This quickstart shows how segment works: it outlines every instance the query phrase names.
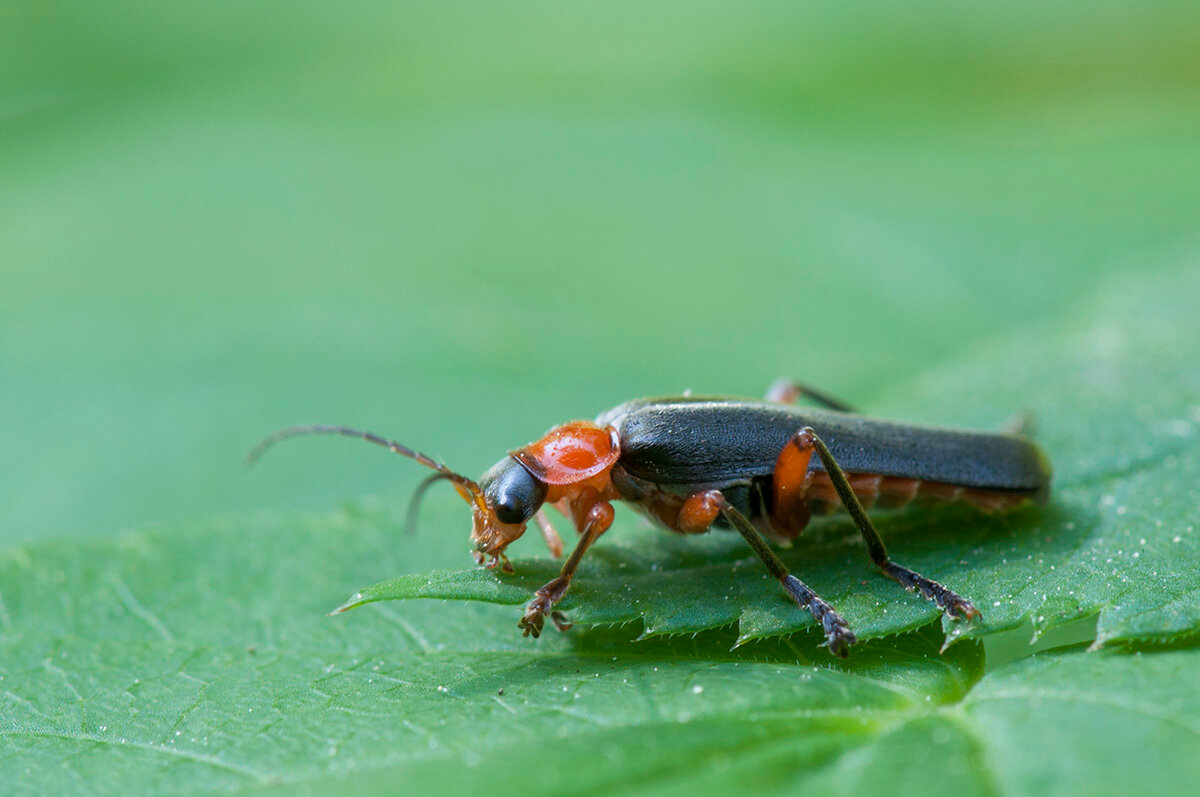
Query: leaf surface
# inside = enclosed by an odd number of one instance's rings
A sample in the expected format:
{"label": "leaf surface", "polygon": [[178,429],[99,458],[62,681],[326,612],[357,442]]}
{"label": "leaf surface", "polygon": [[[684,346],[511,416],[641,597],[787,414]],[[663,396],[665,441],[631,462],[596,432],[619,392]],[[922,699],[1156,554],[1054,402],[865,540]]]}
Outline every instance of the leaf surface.
{"label": "leaf surface", "polygon": [[[110,542],[41,545],[0,561],[7,615],[0,651],[0,779],[19,793],[137,794],[241,791],[386,794],[398,787],[523,794],[570,790],[721,794],[739,785],[772,794],[807,788],[848,795],[908,782],[946,794],[1021,794],[1069,790],[1081,782],[1098,794],[1119,793],[1135,784],[1169,793],[1196,778],[1197,648],[1134,655],[1076,650],[1042,654],[982,675],[982,649],[977,641],[961,642],[940,656],[941,631],[935,627],[861,645],[847,662],[837,662],[801,638],[767,640],[729,650],[735,636],[729,630],[631,643],[629,629],[592,630],[528,641],[517,636],[509,611],[494,606],[427,603],[411,614],[383,606],[345,618],[321,617],[321,593],[374,558],[395,567],[403,556],[384,553],[388,530],[358,513],[282,519],[260,517],[141,532]],[[286,536],[274,568],[246,569],[249,554]]]}

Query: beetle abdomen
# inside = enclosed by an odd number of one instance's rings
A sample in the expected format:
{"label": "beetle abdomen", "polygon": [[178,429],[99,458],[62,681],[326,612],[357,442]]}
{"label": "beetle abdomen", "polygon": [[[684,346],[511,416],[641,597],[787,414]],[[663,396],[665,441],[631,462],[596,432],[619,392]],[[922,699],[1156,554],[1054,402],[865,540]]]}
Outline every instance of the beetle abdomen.
{"label": "beetle abdomen", "polygon": [[[1014,508],[1030,501],[1034,496],[1025,492],[989,490],[945,483],[865,473],[848,473],[847,477],[856,496],[865,508],[898,509],[915,500],[937,502],[965,501],[986,512],[996,512]],[[824,471],[812,471],[805,490],[805,499],[814,515],[831,514],[843,508],[832,483]]]}

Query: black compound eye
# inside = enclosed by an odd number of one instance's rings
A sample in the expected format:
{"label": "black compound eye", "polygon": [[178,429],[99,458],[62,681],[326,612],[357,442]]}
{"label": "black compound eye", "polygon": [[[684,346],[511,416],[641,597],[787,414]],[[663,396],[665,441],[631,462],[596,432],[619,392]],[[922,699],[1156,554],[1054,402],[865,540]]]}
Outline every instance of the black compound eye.
{"label": "black compound eye", "polygon": [[525,521],[525,509],[523,503],[513,495],[506,495],[495,503],[494,507],[494,511],[497,517],[502,523],[511,524],[517,524]]}

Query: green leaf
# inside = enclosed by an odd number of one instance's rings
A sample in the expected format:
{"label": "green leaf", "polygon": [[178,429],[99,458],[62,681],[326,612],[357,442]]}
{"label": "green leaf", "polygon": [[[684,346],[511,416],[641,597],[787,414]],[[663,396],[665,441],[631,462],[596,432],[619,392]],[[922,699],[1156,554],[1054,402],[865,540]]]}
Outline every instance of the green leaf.
{"label": "green leaf", "polygon": [[[852,672],[829,680],[801,672],[781,682],[761,681],[738,670],[735,690],[714,696],[731,710],[704,717],[669,718],[638,727],[606,723],[611,714],[591,715],[592,726],[543,746],[508,739],[487,751],[467,767],[448,768],[438,762],[390,767],[350,777],[316,781],[307,791],[321,794],[336,784],[371,791],[399,782],[445,789],[530,793],[605,790],[652,794],[805,793],[833,794],[896,793],[972,795],[1188,793],[1200,775],[1200,761],[1192,754],[1199,729],[1200,690],[1187,674],[1200,665],[1200,650],[1134,656],[1089,654],[1078,650],[1039,655],[986,675],[961,702],[919,699],[902,686],[880,701],[876,686]],[[746,711],[745,689],[781,689],[771,711]],[[687,703],[686,683],[677,685],[677,701],[663,701],[667,712]],[[719,666],[695,678],[695,684],[721,682]]]}
{"label": "green leaf", "polygon": [[[349,574],[372,563],[395,567],[414,552],[389,553],[387,526],[357,512],[323,517],[253,517],[140,532],[113,541],[44,544],[7,553],[0,562],[5,611],[0,656],[0,781],[30,793],[174,793],[259,789],[289,793],[392,793],[395,789],[484,790],[498,795],[583,791],[728,793],[735,783],[772,793],[802,788],[848,794],[938,776],[936,791],[958,794],[1062,792],[1087,783],[1098,794],[1119,793],[1133,782],[1170,794],[1197,774],[1193,750],[1200,702],[1197,648],[1135,655],[1072,651],[1022,660],[983,676],[980,643],[963,642],[939,657],[940,631],[934,626],[891,639],[864,643],[843,663],[804,640],[772,639],[731,650],[731,631],[630,643],[629,629],[595,630],[528,640],[518,636],[509,611],[485,605],[425,603],[418,612],[400,613],[383,606],[350,618],[324,618],[321,597]],[[275,544],[276,559],[269,568],[249,565],[256,553]],[[1143,740],[1136,755],[1118,755],[1133,739]]]}
{"label": "green leaf", "polygon": [[[966,362],[922,375],[907,395],[889,402],[896,416],[988,426],[1000,423],[999,407],[1032,412],[1055,469],[1052,505],[992,518],[965,508],[911,509],[878,521],[895,559],[972,598],[983,612],[983,622],[944,624],[951,635],[978,636],[1033,621],[1036,633],[1099,612],[1098,646],[1115,640],[1168,639],[1200,629],[1200,536],[1196,532],[1195,485],[1200,482],[1200,372],[1194,360],[1200,341],[1200,317],[1194,312],[1200,277],[1192,275],[1148,287],[1124,282],[1070,323],[1048,327],[972,353]],[[713,534],[697,539],[623,527],[610,532],[588,554],[562,607],[582,624],[644,623],[644,635],[688,633],[738,623],[739,641],[792,632],[815,624],[809,613],[797,610],[735,534]],[[875,638],[916,628],[937,617],[937,608],[884,579],[870,567],[857,532],[845,520],[813,528],[783,557],[790,568],[842,613],[861,638]],[[518,605],[558,572],[555,561],[516,560],[516,576],[469,569],[403,576],[359,591],[343,608],[374,601],[413,598],[452,598]]]}
{"label": "green leaf", "polygon": [[[746,733],[759,735],[750,717],[780,713],[779,701],[816,717],[813,729],[829,726],[857,735],[861,719],[851,714],[820,719],[829,709],[824,692],[853,692],[852,705],[884,715],[930,700],[959,700],[982,667],[981,649],[967,645],[940,659],[929,633],[865,649],[854,661],[830,670],[828,653],[786,643],[751,646],[733,653],[729,634],[630,645],[628,631],[574,634],[536,641],[521,638],[509,616],[491,607],[429,606],[412,617],[386,611],[360,614],[353,623],[323,616],[322,601],[347,575],[377,559],[394,568],[404,557],[386,553],[388,529],[354,512],[338,516],[273,519],[266,515],[128,534],[112,542],[44,544],[0,556],[5,632],[0,645],[0,697],[4,720],[0,733],[0,780],[41,794],[86,789],[89,793],[176,792],[306,780],[361,770],[463,759],[491,772],[502,760],[501,749],[539,750],[541,741],[592,727],[619,742],[622,727],[646,738],[657,727],[695,727],[696,743],[710,749],[722,743],[717,728],[739,714]],[[273,545],[277,553],[269,568],[246,564]]]}

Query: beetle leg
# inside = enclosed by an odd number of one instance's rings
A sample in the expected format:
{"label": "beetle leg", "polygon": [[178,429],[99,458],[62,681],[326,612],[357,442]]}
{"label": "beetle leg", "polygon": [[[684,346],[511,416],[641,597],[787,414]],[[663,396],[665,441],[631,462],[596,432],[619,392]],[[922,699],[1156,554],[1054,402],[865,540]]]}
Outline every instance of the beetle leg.
{"label": "beetle leg", "polygon": [[780,536],[789,541],[797,538],[811,519],[811,509],[805,498],[809,467],[813,452],[812,446],[800,446],[794,436],[783,448],[777,458],[772,476],[772,500],[769,515],[771,528]]}
{"label": "beetle leg", "polygon": [[719,490],[708,490],[691,496],[685,503],[681,516],[686,510],[695,520],[706,515],[710,524],[718,513],[722,514],[743,537],[763,562],[772,576],[779,580],[784,589],[801,608],[810,611],[822,626],[826,636],[826,644],[835,655],[845,658],[849,646],[857,642],[857,638],[843,618],[826,602],[789,572],[787,568],[765,541],[749,519],[729,503]]}
{"label": "beetle leg", "polygon": [[866,542],[872,560],[885,574],[909,590],[919,592],[950,616],[967,620],[981,615],[971,602],[942,585],[892,561],[889,557],[881,537],[871,522],[842,469],[838,464],[825,444],[809,426],[799,431],[791,443],[801,447],[811,447],[815,449],[841,501]]}
{"label": "beetle leg", "polygon": [[542,536],[553,558],[559,558],[563,552],[563,545],[562,540],[546,515],[543,509],[539,509],[534,516]]}
{"label": "beetle leg", "polygon": [[560,575],[537,590],[533,599],[527,604],[525,612],[518,624],[525,636],[539,637],[547,614],[562,632],[571,626],[560,612],[553,611],[553,607],[567,592],[572,578],[586,550],[612,523],[615,511],[607,501],[597,501],[588,511],[579,541],[562,568]]}
{"label": "beetle leg", "polygon": [[801,383],[785,378],[781,378],[772,385],[765,396],[765,400],[788,404],[794,404],[802,397],[806,397],[818,404],[832,410],[849,413],[859,413],[849,405],[822,392]]}

